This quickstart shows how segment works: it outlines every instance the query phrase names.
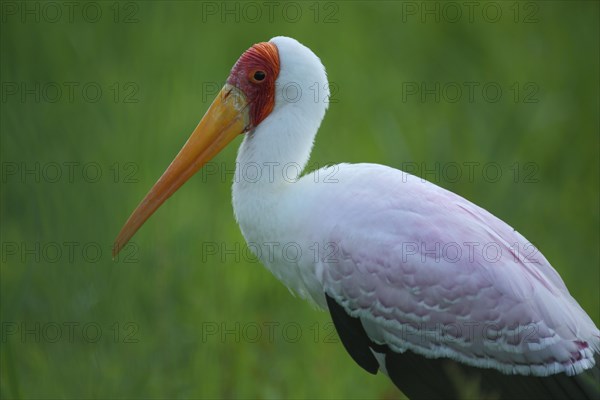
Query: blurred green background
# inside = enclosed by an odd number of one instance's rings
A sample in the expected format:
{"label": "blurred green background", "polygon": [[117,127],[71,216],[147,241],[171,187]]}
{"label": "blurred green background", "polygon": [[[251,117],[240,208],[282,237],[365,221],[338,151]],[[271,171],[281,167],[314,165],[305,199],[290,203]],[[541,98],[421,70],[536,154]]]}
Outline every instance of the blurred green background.
{"label": "blurred green background", "polygon": [[[2,168],[1,217],[2,222],[0,395],[4,398],[394,398],[401,396],[384,376],[371,377],[352,362],[333,332],[328,315],[291,296],[287,289],[249,255],[233,216],[230,198],[231,174],[200,174],[189,181],[141,230],[116,262],[110,258],[111,243],[127,217],[172,159],[203,114],[239,55],[251,45],[278,35],[293,36],[321,57],[335,92],[312,154],[313,165],[342,162],[374,162],[411,170],[427,178],[491,211],[530,239],[558,270],[575,298],[599,325],[599,2],[483,2],[471,11],[463,3],[423,2],[330,2],[278,3],[271,14],[264,3],[166,1],[132,2],[55,3],[2,1],[1,30],[1,146]],[[238,140],[214,160],[219,169],[233,169]],[[458,180],[446,165],[459,165],[463,176]],[[477,163],[471,180],[466,163]]]}

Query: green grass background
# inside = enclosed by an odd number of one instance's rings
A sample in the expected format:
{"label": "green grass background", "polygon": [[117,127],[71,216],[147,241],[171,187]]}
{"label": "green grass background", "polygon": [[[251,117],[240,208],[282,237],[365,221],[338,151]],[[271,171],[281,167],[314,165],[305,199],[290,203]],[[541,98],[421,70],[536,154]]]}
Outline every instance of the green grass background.
{"label": "green grass background", "polygon": [[[496,2],[503,14],[498,24],[485,21],[478,7],[471,24],[465,7],[461,21],[454,23],[404,14],[401,2],[361,2],[297,3],[303,12],[297,23],[283,18],[282,4],[270,22],[266,14],[257,22],[203,14],[200,1],[118,3],[119,23],[114,23],[114,2],[97,2],[103,13],[98,23],[88,23],[80,16],[84,3],[78,3],[72,24],[64,8],[60,22],[22,20],[3,9],[1,29],[1,152],[3,171],[1,198],[2,241],[0,394],[4,398],[392,398],[401,396],[384,376],[371,377],[352,362],[332,331],[328,316],[297,299],[259,264],[239,255],[209,256],[202,249],[208,243],[244,250],[243,239],[233,217],[230,196],[230,177],[194,176],[136,235],[129,260],[111,261],[110,244],[127,217],[174,156],[213,99],[202,90],[207,82],[223,83],[236,58],[252,44],[281,34],[295,37],[319,55],[338,91],[323,123],[311,158],[314,164],[370,161],[400,168],[406,163],[498,163],[504,175],[498,182],[486,182],[479,169],[472,182],[464,176],[456,183],[429,174],[428,178],[487,209],[523,233],[546,255],[584,309],[599,323],[599,5],[594,1]],[[495,82],[504,90],[499,102],[486,102],[478,89],[471,103],[465,93],[457,103],[402,96],[402,83]],[[77,88],[72,103],[65,94],[55,102],[8,94],[12,84],[46,87],[52,82],[98,83],[104,92],[99,102],[86,101]],[[63,164],[62,178],[57,182],[6,174],[12,166],[32,168]],[[535,103],[514,102],[510,88],[515,82],[536,84]],[[535,182],[514,181],[511,166],[535,165]],[[82,179],[81,164],[100,165],[103,176],[93,184]],[[214,160],[232,169],[239,139]],[[127,82],[136,84],[135,103],[123,103]],[[127,162],[136,166],[135,183],[124,182]],[[39,261],[34,254],[13,254],[8,250],[35,248],[42,248]],[[65,241],[78,243],[72,261],[68,256]],[[72,183],[64,163],[78,162]],[[103,333],[95,344],[85,341],[95,336],[94,325]],[[52,245],[57,242],[64,254],[55,258]],[[114,83],[120,84],[118,102],[113,97]],[[77,324],[70,338],[66,323]],[[81,251],[87,243],[90,252],[85,259]],[[533,23],[522,22],[534,10]],[[63,329],[55,343],[56,332],[54,323]],[[97,246],[103,251],[92,263]],[[514,20],[515,6],[520,11],[517,24]],[[114,167],[122,172],[115,183]],[[126,15],[136,20],[124,24]]]}

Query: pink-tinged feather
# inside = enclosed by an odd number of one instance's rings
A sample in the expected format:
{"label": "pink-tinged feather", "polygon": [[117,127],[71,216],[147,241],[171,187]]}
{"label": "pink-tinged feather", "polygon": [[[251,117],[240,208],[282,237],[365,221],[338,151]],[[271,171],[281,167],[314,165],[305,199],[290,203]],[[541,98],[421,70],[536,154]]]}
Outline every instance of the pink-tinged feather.
{"label": "pink-tinged feather", "polygon": [[[538,250],[533,257],[527,257],[530,243],[511,227],[488,212],[457,195],[411,175],[383,166],[363,164],[355,165],[342,164],[337,174],[338,184],[318,184],[303,182],[307,195],[303,200],[305,207],[319,211],[319,215],[296,221],[295,226],[313,241],[336,245],[337,253],[333,260],[323,260],[322,289],[342,305],[350,315],[361,318],[373,340],[400,352],[410,349],[427,357],[449,357],[473,366],[494,368],[503,372],[543,376],[560,372],[575,374],[594,365],[593,353],[600,350],[599,330],[572,297],[558,274]],[[461,247],[462,255],[457,257],[456,247]],[[309,269],[310,260],[300,267]],[[487,245],[489,251],[487,255],[481,250]],[[499,259],[494,258],[495,251],[500,251]],[[319,302],[317,292],[312,295]]]}

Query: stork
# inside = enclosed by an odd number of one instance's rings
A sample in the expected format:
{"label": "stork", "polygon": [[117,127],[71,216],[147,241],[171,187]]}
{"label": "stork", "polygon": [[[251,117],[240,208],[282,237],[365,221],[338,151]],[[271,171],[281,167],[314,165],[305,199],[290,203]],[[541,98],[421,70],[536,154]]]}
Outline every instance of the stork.
{"label": "stork", "polygon": [[[293,292],[329,312],[339,336],[350,357],[369,373],[384,372],[408,398],[456,398],[462,394],[458,376],[478,384],[483,395],[505,398],[598,398],[600,331],[570,293],[561,278],[541,253],[532,255],[530,242],[503,221],[458,195],[402,171],[376,164],[342,164],[328,167],[290,179],[290,164],[305,169],[317,132],[327,108],[328,82],[324,66],[314,52],[290,37],[277,37],[250,47],[235,63],[225,84],[175,159],[133,212],[114,241],[113,254],[117,254],[155,210],[206,163],[235,138],[243,133],[232,192],[235,216],[246,241],[252,244],[261,262]],[[273,242],[299,245],[299,258],[268,251]],[[244,166],[251,164],[263,169],[252,181],[239,175]],[[320,99],[315,99],[310,90],[316,83],[322,90]],[[335,183],[322,179],[335,171]]]}

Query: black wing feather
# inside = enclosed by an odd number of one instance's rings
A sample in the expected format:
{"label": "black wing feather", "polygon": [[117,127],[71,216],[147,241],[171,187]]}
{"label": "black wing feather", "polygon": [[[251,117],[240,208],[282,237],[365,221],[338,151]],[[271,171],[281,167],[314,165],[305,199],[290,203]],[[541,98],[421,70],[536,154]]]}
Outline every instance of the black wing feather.
{"label": "black wing feather", "polygon": [[[497,370],[472,367],[447,358],[430,359],[409,351],[402,353],[393,352],[388,346],[375,343],[369,338],[359,318],[350,316],[334,299],[326,295],[327,302],[334,325],[344,346],[354,361],[371,374],[376,374],[380,366],[371,350],[385,354],[387,373],[394,384],[410,399],[434,399],[478,397],[493,399],[600,399],[600,357],[596,356],[596,367],[576,376],[568,376],[564,373],[543,377],[503,374]],[[469,392],[469,386],[474,386],[474,392]]]}

